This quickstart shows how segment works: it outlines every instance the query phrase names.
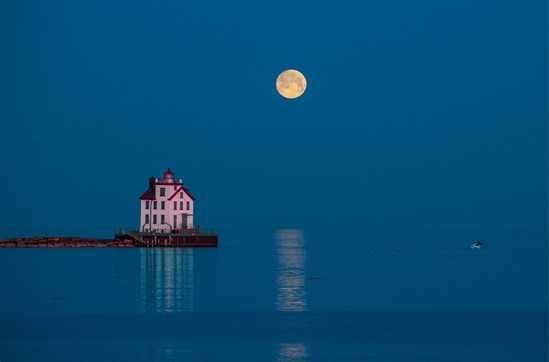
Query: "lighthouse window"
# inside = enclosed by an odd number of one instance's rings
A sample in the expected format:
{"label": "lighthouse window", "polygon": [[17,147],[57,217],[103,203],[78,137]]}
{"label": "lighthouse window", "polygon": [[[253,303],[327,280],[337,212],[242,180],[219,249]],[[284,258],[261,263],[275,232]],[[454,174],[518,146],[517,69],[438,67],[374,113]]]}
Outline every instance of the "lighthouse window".
{"label": "lighthouse window", "polygon": [[180,192],[180,198],[181,198],[185,197],[183,196],[183,192]]}
{"label": "lighthouse window", "polygon": [[150,207],[150,201],[146,201],[145,206],[146,209],[148,210]]}
{"label": "lighthouse window", "polygon": [[190,211],[190,203],[188,200],[186,206],[188,211],[189,209]]}
{"label": "lighthouse window", "polygon": [[161,201],[161,210],[164,210],[165,208],[165,201]]}
{"label": "lighthouse window", "polygon": [[145,224],[149,224],[150,220],[150,217],[147,213],[145,216]]}
{"label": "lighthouse window", "polygon": [[165,215],[161,215],[161,224],[164,224],[165,222]]}
{"label": "lighthouse window", "polygon": [[153,209],[155,209],[156,211],[157,207],[157,201],[154,201],[153,204]]}
{"label": "lighthouse window", "polygon": [[179,206],[180,206],[180,210],[183,210],[183,203],[184,202],[180,201]]}
{"label": "lighthouse window", "polygon": [[177,228],[177,215],[174,215],[173,218],[173,224],[174,228]]}
{"label": "lighthouse window", "polygon": [[153,224],[157,224],[157,215],[153,215]]}
{"label": "lighthouse window", "polygon": [[173,205],[175,206],[173,206],[174,210],[177,210],[177,203],[175,200]]}
{"label": "lighthouse window", "polygon": [[165,188],[160,188],[160,196],[165,196]]}

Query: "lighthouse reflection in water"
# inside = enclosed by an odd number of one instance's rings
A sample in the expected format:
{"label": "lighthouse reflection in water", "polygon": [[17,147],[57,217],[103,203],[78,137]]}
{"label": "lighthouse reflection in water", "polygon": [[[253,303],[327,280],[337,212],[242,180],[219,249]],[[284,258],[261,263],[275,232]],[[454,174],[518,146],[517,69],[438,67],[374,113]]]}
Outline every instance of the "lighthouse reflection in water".
{"label": "lighthouse reflection in water", "polygon": [[141,312],[179,312],[194,311],[193,248],[141,248],[141,276],[140,280],[141,302]]}

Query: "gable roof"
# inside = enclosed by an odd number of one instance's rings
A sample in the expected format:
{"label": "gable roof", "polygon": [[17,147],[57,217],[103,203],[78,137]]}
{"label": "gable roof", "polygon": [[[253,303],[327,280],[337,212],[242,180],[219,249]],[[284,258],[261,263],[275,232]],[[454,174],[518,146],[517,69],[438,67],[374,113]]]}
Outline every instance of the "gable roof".
{"label": "gable roof", "polygon": [[140,200],[155,200],[155,193],[154,189],[150,188],[148,190],[144,192],[140,198]]}
{"label": "gable roof", "polygon": [[175,199],[176,195],[183,191],[184,192],[194,201],[195,201],[195,198],[191,195],[189,190],[186,188],[182,186],[175,190],[175,191],[173,195],[169,197],[169,199],[167,200],[171,201],[174,197]]}

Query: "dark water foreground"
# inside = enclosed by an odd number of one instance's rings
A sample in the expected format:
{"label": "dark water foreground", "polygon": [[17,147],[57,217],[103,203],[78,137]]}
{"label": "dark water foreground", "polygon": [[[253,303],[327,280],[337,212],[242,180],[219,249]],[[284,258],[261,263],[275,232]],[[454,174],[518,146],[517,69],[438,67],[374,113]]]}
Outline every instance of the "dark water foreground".
{"label": "dark water foreground", "polygon": [[103,360],[162,361],[166,360],[189,361],[307,361],[547,361],[547,253],[545,239],[522,235],[487,237],[485,251],[470,250],[467,237],[443,235],[391,237],[380,235],[345,240],[345,247],[335,244],[337,236],[310,235],[300,230],[281,230],[254,238],[229,237],[219,249],[126,248],[0,249],[0,361],[92,361]]}
{"label": "dark water foreground", "polygon": [[547,314],[531,312],[469,312],[379,312],[229,313],[186,313],[164,314],[51,316],[0,318],[3,360],[87,360],[236,360],[345,360],[406,361],[411,360],[434,361],[543,361],[547,354]]}

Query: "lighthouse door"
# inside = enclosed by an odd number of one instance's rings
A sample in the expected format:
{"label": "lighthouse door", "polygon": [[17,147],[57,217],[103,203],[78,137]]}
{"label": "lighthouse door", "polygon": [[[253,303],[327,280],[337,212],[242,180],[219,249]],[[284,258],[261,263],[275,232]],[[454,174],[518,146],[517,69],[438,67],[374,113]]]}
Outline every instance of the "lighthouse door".
{"label": "lighthouse door", "polygon": [[188,214],[182,214],[182,228],[186,229],[188,226]]}

